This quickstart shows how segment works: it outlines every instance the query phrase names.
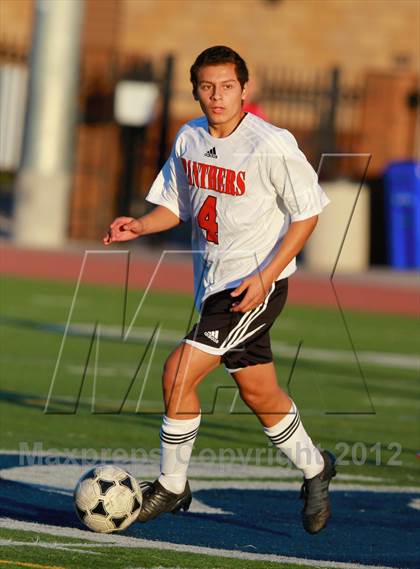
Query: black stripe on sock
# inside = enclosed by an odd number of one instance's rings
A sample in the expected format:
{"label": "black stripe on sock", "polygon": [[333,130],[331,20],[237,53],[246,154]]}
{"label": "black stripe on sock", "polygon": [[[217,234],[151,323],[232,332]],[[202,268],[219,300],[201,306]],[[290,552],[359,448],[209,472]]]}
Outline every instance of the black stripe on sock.
{"label": "black stripe on sock", "polygon": [[300,417],[298,412],[295,417],[291,424],[282,432],[274,436],[269,436],[270,440],[275,444],[280,444],[288,440],[296,431],[300,424]]}
{"label": "black stripe on sock", "polygon": [[276,435],[270,436],[270,439],[274,442],[282,442],[283,440],[287,440],[295,430],[297,425],[299,425],[300,421],[300,417],[298,413],[296,413],[296,415],[293,420],[291,424],[281,432]]}
{"label": "black stripe on sock", "polygon": [[198,431],[198,426],[196,429],[188,433],[182,434],[174,434],[168,433],[161,428],[160,435],[160,439],[165,442],[171,444],[179,444],[184,443],[194,438]]}
{"label": "black stripe on sock", "polygon": [[292,437],[299,427],[300,425],[300,420],[296,425],[294,429],[285,437],[281,439],[276,439],[276,441],[273,441],[276,446],[283,444]]}
{"label": "black stripe on sock", "polygon": [[190,440],[194,440],[196,436],[196,434],[194,434],[184,439],[176,441],[170,440],[172,439],[167,439],[163,436],[161,434],[160,440],[165,443],[168,444],[177,445],[184,444],[190,441]]}
{"label": "black stripe on sock", "polygon": [[184,433],[176,434],[167,432],[163,427],[162,427],[160,432],[164,434],[166,437],[171,438],[175,440],[180,439],[186,436],[197,433],[199,427],[196,428],[191,431]]}

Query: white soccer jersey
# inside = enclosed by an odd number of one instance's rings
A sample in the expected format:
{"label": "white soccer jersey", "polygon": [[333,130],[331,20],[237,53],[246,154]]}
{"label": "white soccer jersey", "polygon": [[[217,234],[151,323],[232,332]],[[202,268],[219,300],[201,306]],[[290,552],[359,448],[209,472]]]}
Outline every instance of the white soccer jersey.
{"label": "white soccer jersey", "polygon": [[[192,220],[192,245],[194,261],[194,276],[197,306],[210,295],[225,289],[237,287],[244,278],[256,273],[267,265],[275,254],[291,222],[306,219],[320,213],[329,200],[319,185],[316,173],[300,150],[292,134],[248,113],[233,133],[224,138],[216,138],[209,134],[207,118],[201,117],[184,125],[178,133],[170,156],[152,186],[146,198],[149,202],[167,207],[183,221]],[[284,278],[296,271],[296,262],[294,258],[277,278]]]}

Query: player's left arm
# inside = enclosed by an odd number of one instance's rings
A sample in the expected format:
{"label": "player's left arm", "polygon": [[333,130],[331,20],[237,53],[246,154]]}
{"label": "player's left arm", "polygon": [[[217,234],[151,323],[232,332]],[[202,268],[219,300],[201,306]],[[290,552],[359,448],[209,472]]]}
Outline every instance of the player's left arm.
{"label": "player's left arm", "polygon": [[234,298],[246,291],[244,298],[239,302],[233,303],[231,310],[234,312],[246,312],[255,308],[262,303],[268,292],[272,284],[291,261],[302,249],[313,231],[317,223],[318,215],[299,221],[292,222],[280,245],[279,249],[269,264],[257,274],[243,280],[241,284],[230,294]]}

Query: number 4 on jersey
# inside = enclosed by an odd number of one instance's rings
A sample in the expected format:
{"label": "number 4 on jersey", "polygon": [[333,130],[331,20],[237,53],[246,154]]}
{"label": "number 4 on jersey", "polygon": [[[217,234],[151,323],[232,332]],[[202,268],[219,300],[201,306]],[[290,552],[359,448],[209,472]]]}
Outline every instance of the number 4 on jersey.
{"label": "number 4 on jersey", "polygon": [[218,225],[216,220],[217,216],[216,210],[217,198],[213,196],[208,196],[204,202],[197,216],[197,220],[199,225],[206,233],[206,240],[218,244]]}

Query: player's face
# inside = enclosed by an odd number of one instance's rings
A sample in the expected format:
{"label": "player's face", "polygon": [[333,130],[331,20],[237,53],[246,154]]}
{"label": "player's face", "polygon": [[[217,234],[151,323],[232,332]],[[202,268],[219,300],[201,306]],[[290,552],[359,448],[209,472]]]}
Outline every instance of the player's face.
{"label": "player's face", "polygon": [[198,83],[197,94],[200,105],[208,120],[210,126],[223,131],[226,135],[226,131],[233,130],[241,119],[243,115],[242,104],[245,94],[245,89],[242,88],[236,75],[235,65],[232,63],[211,65],[200,68],[198,72]]}

